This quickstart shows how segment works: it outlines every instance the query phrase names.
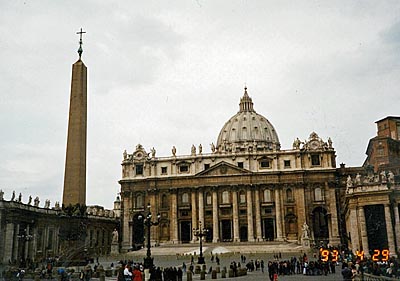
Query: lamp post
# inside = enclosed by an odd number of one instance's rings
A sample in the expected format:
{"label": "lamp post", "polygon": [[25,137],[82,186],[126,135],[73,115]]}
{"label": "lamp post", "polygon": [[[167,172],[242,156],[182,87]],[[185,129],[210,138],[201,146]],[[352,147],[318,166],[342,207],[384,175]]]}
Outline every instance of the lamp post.
{"label": "lamp post", "polygon": [[197,237],[199,237],[200,243],[200,254],[198,258],[198,264],[205,264],[205,260],[203,254],[202,247],[202,243],[203,237],[204,237],[208,234],[209,230],[204,228],[202,228],[201,221],[199,222],[199,226],[196,230],[196,228],[193,228],[193,235]]}
{"label": "lamp post", "polygon": [[149,269],[153,267],[154,266],[153,262],[153,258],[151,256],[150,232],[151,226],[155,226],[159,224],[161,216],[158,213],[156,220],[152,222],[152,215],[150,209],[150,202],[147,206],[147,213],[144,217],[141,215],[138,216],[139,219],[144,219],[144,224],[147,228],[147,253],[145,258],[144,259],[144,267],[145,269]]}

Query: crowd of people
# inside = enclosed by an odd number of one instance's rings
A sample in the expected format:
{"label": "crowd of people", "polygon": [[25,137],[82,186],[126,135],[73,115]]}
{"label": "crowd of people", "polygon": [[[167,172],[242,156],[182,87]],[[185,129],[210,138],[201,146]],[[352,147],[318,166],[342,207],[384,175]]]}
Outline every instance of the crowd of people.
{"label": "crowd of people", "polygon": [[[120,261],[121,266],[119,268],[117,274],[117,281],[144,281],[144,267],[142,263],[135,262],[131,261]],[[149,269],[149,276],[150,274],[149,280],[160,281],[182,281],[183,275],[183,267],[169,267],[163,268],[154,266],[154,267]],[[186,271],[186,264],[184,269]]]}

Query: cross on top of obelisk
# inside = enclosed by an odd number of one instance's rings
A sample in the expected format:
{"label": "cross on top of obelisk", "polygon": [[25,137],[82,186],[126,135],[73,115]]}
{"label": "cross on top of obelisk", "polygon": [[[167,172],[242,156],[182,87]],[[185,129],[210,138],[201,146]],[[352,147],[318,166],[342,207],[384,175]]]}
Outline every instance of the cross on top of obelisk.
{"label": "cross on top of obelisk", "polygon": [[80,60],[81,58],[81,56],[83,52],[82,43],[83,45],[82,38],[82,34],[87,33],[83,31],[81,27],[80,31],[79,31],[75,34],[80,34],[80,38],[79,45],[80,45],[78,50],[79,58]]}

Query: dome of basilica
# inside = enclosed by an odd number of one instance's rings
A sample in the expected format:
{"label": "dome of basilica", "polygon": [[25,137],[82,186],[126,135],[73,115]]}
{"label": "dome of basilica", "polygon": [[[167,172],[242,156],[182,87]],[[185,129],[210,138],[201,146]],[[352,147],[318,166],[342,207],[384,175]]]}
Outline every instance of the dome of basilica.
{"label": "dome of basilica", "polygon": [[278,136],[273,126],[266,118],[256,112],[253,108],[253,103],[247,92],[247,88],[245,86],[245,91],[243,96],[240,101],[240,111],[228,120],[220,131],[217,142],[217,148],[218,152],[235,152],[247,150],[280,150],[280,145]]}

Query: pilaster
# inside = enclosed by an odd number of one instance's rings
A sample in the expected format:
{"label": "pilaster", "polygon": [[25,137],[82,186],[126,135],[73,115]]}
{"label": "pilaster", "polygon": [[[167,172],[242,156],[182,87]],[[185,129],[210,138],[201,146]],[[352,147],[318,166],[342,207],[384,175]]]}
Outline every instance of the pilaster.
{"label": "pilaster", "polygon": [[282,223],[281,202],[280,189],[275,189],[274,193],[275,195],[275,207],[276,219],[277,235],[276,240],[279,241],[284,241]]}
{"label": "pilaster", "polygon": [[[191,206],[192,224],[192,228],[197,229],[197,211],[196,196],[196,192],[194,189],[191,193],[191,202],[192,206]],[[197,237],[195,235],[191,235],[193,236],[192,241],[192,242],[196,242],[197,241]]]}
{"label": "pilaster", "polygon": [[13,252],[14,238],[14,224],[12,223],[8,223],[6,224],[5,235],[5,243],[3,259],[3,264],[8,264],[10,258],[11,261],[12,259]]}
{"label": "pilaster", "polygon": [[177,243],[179,242],[178,233],[178,229],[177,210],[177,190],[175,189],[174,188],[171,192],[171,208],[170,219],[171,217],[170,231],[171,231],[170,235],[172,243]]}
{"label": "pilaster", "polygon": [[262,234],[261,219],[260,200],[259,192],[260,192],[258,188],[256,189],[255,190],[255,209],[256,215],[255,213],[256,223],[256,237],[257,241],[262,241]]}
{"label": "pilaster", "polygon": [[337,247],[340,243],[339,231],[338,226],[338,220],[336,202],[336,193],[334,188],[331,188],[327,187],[328,189],[329,198],[330,206],[329,206],[331,217],[331,222],[330,226],[329,226],[331,230],[330,232],[330,236],[329,240],[332,245]]}
{"label": "pilaster", "polygon": [[397,250],[400,254],[400,225],[399,212],[398,205],[397,201],[394,205],[394,209],[395,225],[395,231]]}
{"label": "pilaster", "polygon": [[255,241],[254,236],[254,231],[253,212],[253,204],[252,195],[252,191],[249,186],[247,190],[247,215],[248,233],[248,241],[251,242]]}
{"label": "pilaster", "polygon": [[358,210],[359,220],[359,225],[361,238],[362,248],[363,251],[366,256],[369,256],[369,252],[368,237],[367,233],[365,217],[364,208],[363,206],[360,206]]}
{"label": "pilaster", "polygon": [[350,213],[350,219],[349,217],[350,225],[349,223],[350,228],[351,240],[352,248],[352,252],[354,253],[358,250],[360,250],[360,245],[359,232],[358,228],[359,224],[357,217],[357,213],[356,208],[355,206],[351,206]]}
{"label": "pilaster", "polygon": [[385,215],[386,229],[388,241],[389,250],[391,254],[391,256],[396,256],[395,245],[394,239],[392,222],[391,217],[390,211],[390,207],[389,203],[384,205]]}
{"label": "pilaster", "polygon": [[198,207],[199,215],[199,221],[205,228],[204,213],[204,193],[203,189],[199,189],[198,192],[198,199],[199,205],[198,203],[199,209]]}
{"label": "pilaster", "polygon": [[233,222],[233,241],[236,242],[240,242],[239,222],[238,209],[238,194],[236,189],[235,188],[232,192],[232,202]]}
{"label": "pilaster", "polygon": [[216,188],[214,188],[212,192],[212,196],[213,212],[213,243],[215,243],[219,242],[219,225],[218,206],[218,196]]}

